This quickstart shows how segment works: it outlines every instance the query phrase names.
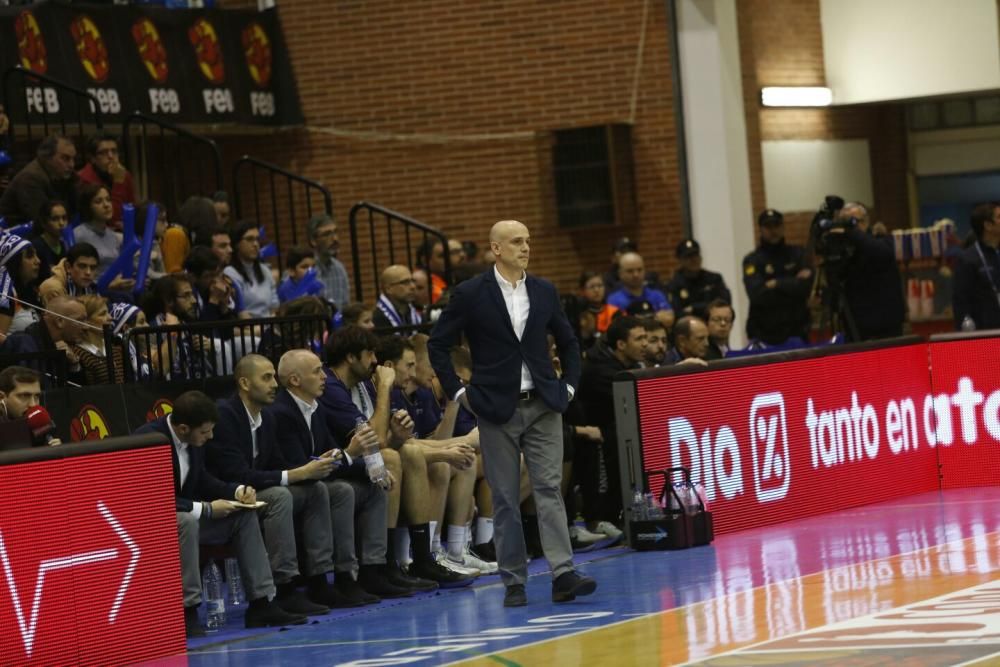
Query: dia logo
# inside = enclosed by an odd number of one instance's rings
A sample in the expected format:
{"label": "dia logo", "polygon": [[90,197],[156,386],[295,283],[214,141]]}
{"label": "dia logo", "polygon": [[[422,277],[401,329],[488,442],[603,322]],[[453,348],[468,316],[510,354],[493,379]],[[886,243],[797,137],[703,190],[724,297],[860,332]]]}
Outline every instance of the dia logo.
{"label": "dia logo", "polygon": [[756,497],[761,502],[768,502],[784,498],[787,494],[790,484],[790,460],[785,405],[782,393],[774,392],[756,396],[751,404],[749,416],[750,448],[753,461],[753,469]]}

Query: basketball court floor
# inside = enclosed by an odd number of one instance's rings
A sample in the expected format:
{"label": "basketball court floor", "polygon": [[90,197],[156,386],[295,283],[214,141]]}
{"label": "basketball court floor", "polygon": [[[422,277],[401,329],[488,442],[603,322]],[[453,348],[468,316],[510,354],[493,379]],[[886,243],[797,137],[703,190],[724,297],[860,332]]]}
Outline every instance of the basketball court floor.
{"label": "basketball court floor", "polygon": [[[266,665],[473,665],[477,666],[662,665],[699,665],[726,667],[769,665],[891,666],[1000,665],[1000,488],[982,488],[928,494],[718,537],[712,545],[683,551],[635,553],[621,547],[580,554],[581,570],[597,578],[599,587],[595,595],[557,606],[549,600],[550,581],[543,562],[532,562],[528,607],[508,610],[502,607],[503,589],[497,576],[481,579],[477,586],[337,612],[308,625],[281,631],[228,631],[191,644],[187,656],[154,664],[186,664],[196,667],[236,667]],[[229,627],[242,623],[237,615]]]}

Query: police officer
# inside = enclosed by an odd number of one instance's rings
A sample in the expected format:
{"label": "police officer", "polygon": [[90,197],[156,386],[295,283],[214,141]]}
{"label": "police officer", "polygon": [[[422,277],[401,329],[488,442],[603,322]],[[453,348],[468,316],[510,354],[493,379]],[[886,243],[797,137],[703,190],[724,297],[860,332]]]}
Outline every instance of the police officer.
{"label": "police officer", "polygon": [[807,304],[812,284],[813,271],[806,259],[802,247],[786,244],[784,236],[783,215],[776,210],[766,209],[758,218],[760,241],[757,249],[743,259],[743,279],[750,301],[747,329],[748,338],[772,345],[780,345],[793,336],[806,341],[810,324],[810,312]]}
{"label": "police officer", "polygon": [[698,242],[692,239],[685,239],[677,246],[676,253],[679,264],[679,269],[666,287],[667,296],[678,317],[694,315],[705,320],[707,305],[718,298],[730,304],[731,295],[721,274],[702,269],[702,259]]}
{"label": "police officer", "polygon": [[990,203],[977,206],[971,215],[971,225],[976,238],[975,242],[963,251],[955,267],[952,300],[956,329],[991,329],[1000,328],[1000,248],[1000,204]]}

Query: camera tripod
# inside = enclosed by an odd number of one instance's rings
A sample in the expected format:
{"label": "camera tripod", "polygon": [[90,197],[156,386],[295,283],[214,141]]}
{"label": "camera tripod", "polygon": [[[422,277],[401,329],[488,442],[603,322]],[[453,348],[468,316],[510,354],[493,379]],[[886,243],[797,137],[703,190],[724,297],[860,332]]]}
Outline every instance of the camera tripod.
{"label": "camera tripod", "polygon": [[840,331],[848,337],[848,342],[860,342],[861,338],[857,325],[846,298],[844,284],[843,267],[835,267],[841,270],[829,270],[826,265],[819,267],[817,274],[817,288],[825,287],[823,297],[822,312],[820,322],[820,331],[824,331],[828,325],[835,336]]}

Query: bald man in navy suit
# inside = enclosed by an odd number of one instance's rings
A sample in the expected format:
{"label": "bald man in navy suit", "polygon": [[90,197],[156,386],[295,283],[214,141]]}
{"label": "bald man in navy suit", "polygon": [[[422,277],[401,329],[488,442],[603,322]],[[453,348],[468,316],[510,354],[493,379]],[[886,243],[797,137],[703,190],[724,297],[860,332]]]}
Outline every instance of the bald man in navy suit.
{"label": "bald man in navy suit", "polygon": [[[561,603],[595,591],[596,581],[575,572],[565,508],[560,490],[563,451],[562,416],[580,380],[581,367],[579,344],[561,307],[557,291],[550,282],[526,273],[531,248],[528,228],[517,220],[497,221],[490,231],[490,248],[497,260],[493,268],[456,286],[428,341],[431,362],[445,391],[478,416],[485,473],[493,493],[495,513],[495,538],[501,576],[506,588],[504,606],[513,607],[527,605],[525,586],[527,578],[527,558],[519,507],[520,460],[523,453],[536,504],[543,550],[553,573],[552,600]],[[472,377],[468,387],[462,384],[451,362],[450,349],[460,343],[463,333],[469,342],[473,362]],[[564,374],[559,378],[552,364],[547,336],[551,333],[555,339]]]}

